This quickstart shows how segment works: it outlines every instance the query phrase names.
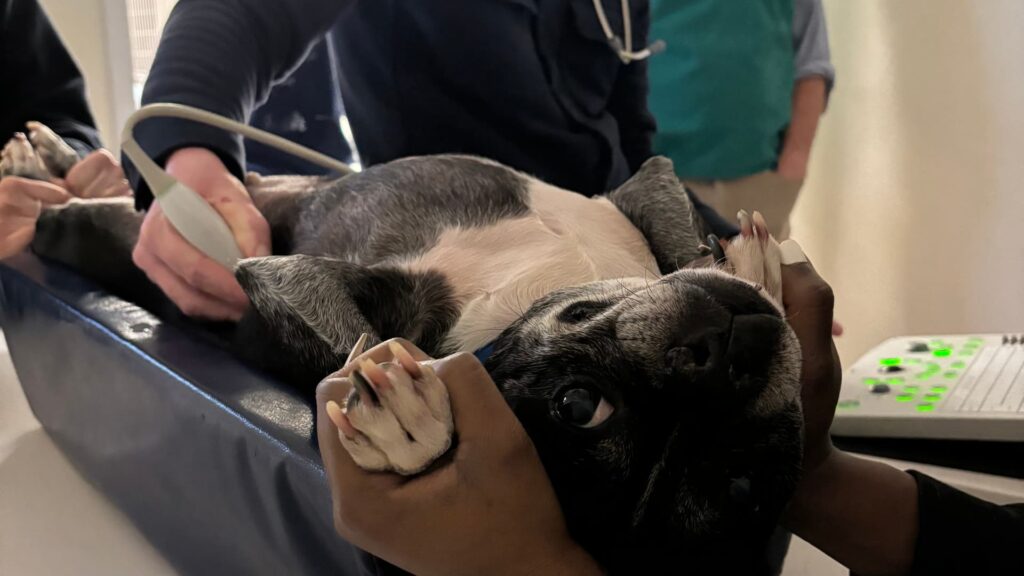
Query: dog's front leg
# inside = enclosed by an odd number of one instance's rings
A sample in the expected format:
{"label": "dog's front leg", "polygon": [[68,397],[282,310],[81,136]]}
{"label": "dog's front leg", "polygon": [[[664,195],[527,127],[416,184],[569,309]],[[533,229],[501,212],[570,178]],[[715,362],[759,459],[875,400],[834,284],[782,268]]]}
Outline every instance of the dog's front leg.
{"label": "dog's front leg", "polygon": [[342,444],[360,467],[373,471],[391,471],[404,475],[413,475],[426,469],[451,447],[454,425],[447,389],[429,365],[417,362],[398,342],[390,342],[394,361],[378,364],[365,359],[350,376],[354,386],[344,408],[329,407],[330,417],[338,425]]}
{"label": "dog's front leg", "polygon": [[769,233],[766,221],[760,213],[755,211],[752,217],[745,211],[740,211],[737,216],[739,220],[741,233],[731,241],[724,245],[725,254],[729,265],[736,276],[762,288],[775,302],[781,308],[782,302],[781,253],[779,244]]}

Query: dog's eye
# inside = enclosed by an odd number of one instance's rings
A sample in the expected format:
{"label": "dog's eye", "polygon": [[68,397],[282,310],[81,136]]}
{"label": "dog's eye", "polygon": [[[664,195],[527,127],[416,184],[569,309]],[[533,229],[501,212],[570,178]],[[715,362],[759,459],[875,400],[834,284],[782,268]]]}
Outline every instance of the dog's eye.
{"label": "dog's eye", "polygon": [[565,390],[556,399],[554,410],[557,417],[567,424],[583,428],[593,428],[606,421],[614,411],[614,407],[603,398],[601,394],[591,388],[579,387]]}
{"label": "dog's eye", "polygon": [[570,324],[577,324],[592,318],[609,307],[612,303],[606,302],[581,301],[573,303],[560,312],[558,319],[560,322]]}

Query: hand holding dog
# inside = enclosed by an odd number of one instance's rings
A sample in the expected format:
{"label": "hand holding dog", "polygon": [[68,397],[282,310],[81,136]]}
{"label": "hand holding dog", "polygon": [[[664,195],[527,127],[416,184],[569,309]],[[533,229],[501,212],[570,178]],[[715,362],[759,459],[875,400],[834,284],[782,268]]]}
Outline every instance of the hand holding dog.
{"label": "hand holding dog", "polygon": [[0,179],[0,258],[7,258],[25,249],[33,239],[36,225],[43,207],[64,204],[73,197],[63,188],[53,183],[11,176]]}
{"label": "hand holding dog", "polygon": [[64,179],[63,183],[68,192],[78,198],[88,199],[95,198],[107,198],[131,195],[131,189],[120,164],[108,150],[101,149],[93,152],[70,169]]}
{"label": "hand holding dog", "polygon": [[107,150],[97,150],[71,168],[65,179],[46,181],[9,176],[0,181],[0,258],[7,258],[25,249],[31,242],[34,236],[36,224],[44,207],[61,205],[74,198],[100,198],[130,195],[130,189],[119,164]]}
{"label": "hand holding dog", "polygon": [[833,450],[829,434],[841,385],[841,365],[832,337],[835,332],[833,319],[834,297],[832,289],[819,275],[795,242],[787,241],[782,245],[783,253],[782,279],[784,305],[788,321],[800,342],[802,351],[801,394],[804,417],[804,432],[805,440],[803,468],[805,472],[816,467],[826,460]]}
{"label": "hand holding dog", "polygon": [[428,362],[448,387],[459,440],[451,452],[440,460],[437,467],[411,479],[393,474],[367,472],[358,467],[339,441],[339,431],[327,414],[329,401],[343,405],[353,384],[346,378],[357,363],[367,357],[380,364],[394,359],[386,343],[369,350],[348,367],[326,379],[317,389],[318,438],[333,496],[335,525],[349,542],[415,574],[600,574],[598,566],[570,539],[562,513],[534,446],[481,364],[472,355],[461,354],[433,362],[410,342],[398,341],[418,362]]}
{"label": "hand holding dog", "polygon": [[[134,263],[187,315],[210,320],[239,320],[250,303],[232,272],[203,254],[181,236],[155,202],[146,215],[133,256]],[[271,253],[270,225],[256,208],[242,183],[232,175],[214,153],[201,148],[185,148],[174,153],[167,164],[167,172],[197,192],[214,207],[231,229],[240,250],[245,257],[267,256]]]}

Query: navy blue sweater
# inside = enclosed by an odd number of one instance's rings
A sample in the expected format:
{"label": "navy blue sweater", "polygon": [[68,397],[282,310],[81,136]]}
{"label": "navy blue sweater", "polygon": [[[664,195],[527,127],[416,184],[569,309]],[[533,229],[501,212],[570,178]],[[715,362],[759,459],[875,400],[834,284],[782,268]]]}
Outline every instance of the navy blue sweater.
{"label": "navy blue sweater", "polygon": [[[647,108],[647,68],[644,62],[624,65],[609,48],[590,0],[222,0],[181,0],[170,16],[142,102],[179,102],[245,121],[275,83],[288,75],[318,38],[330,31],[337,45],[342,94],[363,164],[370,165],[412,155],[464,152],[489,157],[567,189],[593,196],[621,185],[650,155],[655,123]],[[216,152],[238,176],[245,164],[240,139],[216,130],[174,120],[153,120],[136,130],[143,148],[160,161],[184,146],[203,146]],[[631,11],[635,47],[646,44],[649,16],[648,0],[633,0]],[[603,0],[613,30],[621,36],[624,25],[619,1]],[[151,201],[133,168],[128,168],[142,208]],[[728,234],[728,226],[714,228]]]}

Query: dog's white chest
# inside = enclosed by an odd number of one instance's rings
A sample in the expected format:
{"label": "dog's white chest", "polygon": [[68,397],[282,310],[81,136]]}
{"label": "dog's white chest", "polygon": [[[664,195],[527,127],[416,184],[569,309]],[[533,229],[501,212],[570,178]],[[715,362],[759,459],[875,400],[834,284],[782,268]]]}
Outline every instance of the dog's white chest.
{"label": "dog's white chest", "polygon": [[462,350],[472,351],[487,344],[524,312],[536,300],[555,290],[593,281],[629,277],[659,277],[657,264],[643,236],[621,212],[606,199],[591,199],[534,180],[531,186],[529,199],[531,213],[522,218],[503,220],[489,227],[446,230],[433,248],[405,265],[411,270],[441,272],[453,287],[462,315],[449,334],[448,343]]}

